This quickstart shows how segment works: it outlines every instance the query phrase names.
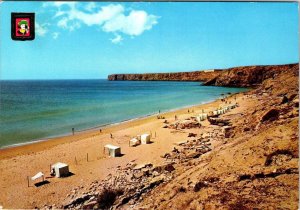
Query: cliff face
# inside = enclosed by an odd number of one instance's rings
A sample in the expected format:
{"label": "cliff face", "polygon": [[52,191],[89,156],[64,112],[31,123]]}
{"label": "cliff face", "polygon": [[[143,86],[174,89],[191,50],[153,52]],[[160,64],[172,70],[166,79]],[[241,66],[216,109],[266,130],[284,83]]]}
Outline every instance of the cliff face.
{"label": "cliff face", "polygon": [[289,71],[294,71],[298,72],[299,66],[298,64],[288,64],[286,65],[279,65],[257,66],[250,66],[236,67],[228,69],[211,71],[210,72],[202,71],[187,72],[169,73],[160,73],[138,74],[114,74],[108,76],[108,80],[113,80],[122,81],[126,80],[137,81],[200,81],[204,82],[204,85],[211,86],[217,86],[240,87],[251,87],[259,85],[265,80],[271,78],[275,78],[280,74]]}
{"label": "cliff face", "polygon": [[298,64],[290,64],[286,65],[280,65],[258,66],[252,66],[238,67],[232,68],[225,70],[220,74],[214,78],[203,84],[205,85],[222,86],[235,87],[251,87],[256,86],[261,84],[264,80],[272,78],[273,79],[282,73],[289,71],[298,72],[299,66]]}
{"label": "cliff face", "polygon": [[120,81],[128,80],[133,81],[208,81],[218,76],[221,72],[221,71],[216,70],[214,71],[209,72],[201,71],[187,72],[167,73],[159,73],[139,74],[116,74],[110,75],[108,76],[108,80],[115,81],[115,80]]}

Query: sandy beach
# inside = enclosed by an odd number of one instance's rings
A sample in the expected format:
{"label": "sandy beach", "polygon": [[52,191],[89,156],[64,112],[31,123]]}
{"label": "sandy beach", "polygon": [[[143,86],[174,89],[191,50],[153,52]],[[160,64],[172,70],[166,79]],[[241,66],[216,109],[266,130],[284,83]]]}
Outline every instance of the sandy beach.
{"label": "sandy beach", "polygon": [[[164,161],[160,156],[174,147],[174,143],[184,140],[187,132],[199,132],[195,129],[175,132],[162,128],[164,120],[171,122],[175,121],[174,116],[177,115],[178,119],[184,119],[202,113],[202,108],[206,112],[217,109],[222,103],[220,99],[211,103],[186,108],[161,114],[166,119],[161,119],[157,119],[157,115],[109,126],[103,129],[101,133],[98,129],[84,132],[76,133],[72,135],[35,143],[0,150],[0,163],[1,177],[0,184],[1,188],[0,203],[4,208],[29,208],[40,207],[46,204],[54,204],[59,205],[63,203],[64,199],[64,195],[68,194],[73,188],[86,185],[96,180],[103,179],[109,174],[113,174],[117,167],[124,167],[128,163],[133,161],[138,164],[150,162],[153,164],[160,164]],[[61,179],[50,177],[50,165],[57,162],[63,162],[69,164],[70,170],[74,175]],[[128,143],[130,139],[137,135],[152,132],[152,143],[148,145],[141,145],[137,147],[129,147]],[[35,187],[32,181],[29,188],[27,185],[27,176],[33,176],[39,171],[43,172],[50,183],[39,187]],[[111,158],[103,153],[103,148],[105,144],[113,144],[121,147],[123,157]],[[209,124],[207,121],[203,123],[203,128],[200,132],[205,132],[205,127]],[[238,104],[241,101],[239,93],[237,100]],[[112,140],[110,137],[111,132],[113,136]],[[15,197],[19,198],[16,203]],[[231,97],[229,100],[234,101]]]}

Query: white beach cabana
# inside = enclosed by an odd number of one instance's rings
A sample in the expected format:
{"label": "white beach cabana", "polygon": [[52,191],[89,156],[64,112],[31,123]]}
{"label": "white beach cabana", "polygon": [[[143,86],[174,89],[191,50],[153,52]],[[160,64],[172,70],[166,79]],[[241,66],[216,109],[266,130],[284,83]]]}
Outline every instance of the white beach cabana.
{"label": "white beach cabana", "polygon": [[137,146],[141,144],[141,141],[136,138],[134,138],[129,141],[129,146],[132,147]]}
{"label": "white beach cabana", "polygon": [[202,116],[205,118],[203,119],[207,119],[208,115],[207,113],[203,113]]}
{"label": "white beach cabana", "polygon": [[42,172],[38,172],[37,174],[32,177],[31,178],[32,181],[35,181],[37,179],[42,178],[44,182],[44,174]]}
{"label": "white beach cabana", "polygon": [[150,142],[150,138],[151,138],[150,134],[142,134],[141,137],[141,143],[144,144],[149,144]]}
{"label": "white beach cabana", "polygon": [[208,115],[209,114],[204,113],[203,114],[199,114],[196,118],[198,122],[203,121],[206,119],[207,119]]}
{"label": "white beach cabana", "polygon": [[53,171],[54,172],[56,177],[64,177],[68,176],[70,172],[69,171],[69,166],[65,163],[58,162],[54,164],[51,167],[51,171]]}
{"label": "white beach cabana", "polygon": [[104,146],[105,154],[107,154],[112,157],[116,157],[121,155],[121,148],[119,146],[115,146],[110,144],[108,144]]}
{"label": "white beach cabana", "polygon": [[27,176],[28,187],[30,187],[30,180],[33,181],[34,181],[41,178],[42,180],[35,184],[37,187],[39,183],[43,183],[45,181],[45,177],[43,173],[42,172],[38,172],[38,173],[31,177]]}

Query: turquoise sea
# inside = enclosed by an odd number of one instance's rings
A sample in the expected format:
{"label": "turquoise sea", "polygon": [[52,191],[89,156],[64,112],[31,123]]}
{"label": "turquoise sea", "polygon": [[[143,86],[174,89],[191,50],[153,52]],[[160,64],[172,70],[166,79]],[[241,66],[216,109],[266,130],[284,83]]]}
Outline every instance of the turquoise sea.
{"label": "turquoise sea", "polygon": [[205,86],[201,86],[199,82],[176,82],[144,81],[118,81],[96,80],[25,80],[23,81],[0,81],[0,148],[18,144],[57,136],[70,134],[73,127],[77,131],[102,126],[148,115],[158,113],[158,109],[162,112],[211,101],[218,98],[223,94],[245,91],[247,89],[241,88],[209,87]]}

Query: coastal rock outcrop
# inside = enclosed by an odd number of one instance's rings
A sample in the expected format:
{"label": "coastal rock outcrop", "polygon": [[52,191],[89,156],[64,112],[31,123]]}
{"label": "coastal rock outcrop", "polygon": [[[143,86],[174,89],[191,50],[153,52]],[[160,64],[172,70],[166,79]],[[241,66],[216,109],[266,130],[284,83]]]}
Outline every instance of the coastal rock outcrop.
{"label": "coastal rock outcrop", "polygon": [[113,74],[108,76],[108,80],[113,81],[123,81],[127,80],[134,81],[208,81],[218,76],[221,72],[220,70],[208,70],[206,71],[200,71],[186,72],[166,73],[155,73],[135,74]]}
{"label": "coastal rock outcrop", "polygon": [[187,72],[165,73],[156,73],[134,74],[113,74],[108,76],[108,80],[113,81],[123,81],[127,80],[132,81],[197,81],[204,82],[204,86],[216,86],[239,87],[256,87],[264,81],[268,79],[273,79],[283,72],[298,71],[298,64],[289,64],[285,65],[269,65],[247,66],[237,67],[226,69],[207,70],[199,71]]}
{"label": "coastal rock outcrop", "polygon": [[217,86],[238,87],[252,87],[260,85],[264,81],[268,79],[273,79],[280,74],[285,72],[298,71],[298,64],[289,64],[287,65],[280,65],[252,66],[248,66],[231,68],[223,71],[219,75],[204,83],[203,85],[210,86]]}

